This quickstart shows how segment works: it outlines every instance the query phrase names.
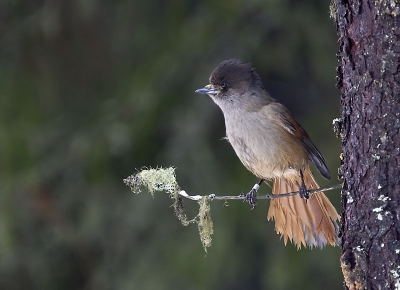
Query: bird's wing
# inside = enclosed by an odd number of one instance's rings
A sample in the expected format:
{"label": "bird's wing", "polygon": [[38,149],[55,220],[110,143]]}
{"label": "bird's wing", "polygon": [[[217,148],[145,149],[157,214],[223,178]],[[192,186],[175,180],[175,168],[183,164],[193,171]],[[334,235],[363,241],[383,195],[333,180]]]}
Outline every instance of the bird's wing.
{"label": "bird's wing", "polygon": [[304,146],[308,154],[310,159],[317,168],[323,177],[327,179],[331,178],[329,170],[327,167],[325,159],[317,148],[312,142],[309,136],[305,130],[301,126],[291,115],[287,108],[282,105],[283,104],[278,103],[274,103],[273,106],[277,106],[282,107],[276,112],[279,112],[277,117],[284,128],[290,133],[297,137]]}

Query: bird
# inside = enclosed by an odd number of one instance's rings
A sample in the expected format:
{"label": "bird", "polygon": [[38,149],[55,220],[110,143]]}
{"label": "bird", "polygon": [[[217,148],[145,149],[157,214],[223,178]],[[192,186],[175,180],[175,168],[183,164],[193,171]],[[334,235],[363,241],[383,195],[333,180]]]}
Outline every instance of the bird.
{"label": "bird", "polygon": [[[265,89],[259,76],[251,64],[236,59],[222,61],[213,71],[209,79],[209,84],[194,92],[208,95],[220,108],[224,116],[226,131],[226,137],[244,166],[257,177],[261,179],[259,185],[263,182],[273,181],[272,194],[276,195],[299,191],[299,195],[271,199],[267,219],[275,221],[275,231],[283,237],[285,246],[289,240],[299,248],[303,247],[316,247],[323,248],[326,244],[337,245],[339,241],[338,236],[338,226],[337,222],[340,218],[336,210],[324,193],[320,192],[308,196],[307,191],[319,188],[310,169],[310,163],[313,163],[323,177],[327,179],[331,178],[325,159],[317,148],[312,142],[308,134],[294,118],[288,109],[271,96]],[[255,186],[249,193],[254,195]],[[255,197],[245,197],[250,200]]]}

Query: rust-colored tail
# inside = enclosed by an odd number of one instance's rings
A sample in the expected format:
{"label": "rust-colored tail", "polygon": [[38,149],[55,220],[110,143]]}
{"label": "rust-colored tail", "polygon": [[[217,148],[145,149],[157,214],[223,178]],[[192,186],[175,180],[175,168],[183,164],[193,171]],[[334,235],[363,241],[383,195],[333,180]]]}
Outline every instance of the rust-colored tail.
{"label": "rust-colored tail", "polygon": [[[268,219],[275,219],[275,230],[283,236],[285,245],[288,239],[297,245],[299,249],[302,245],[312,247],[317,246],[321,248],[328,243],[332,245],[337,245],[338,241],[337,235],[338,227],[336,221],[340,218],[335,209],[323,192],[312,194],[307,201],[298,195],[294,196],[275,199],[271,200],[270,206],[268,214]],[[301,182],[300,176],[293,179],[287,179],[283,177],[275,178],[272,193],[279,194],[293,192],[299,190]],[[306,170],[304,173],[304,181],[308,190],[319,188],[310,171]]]}

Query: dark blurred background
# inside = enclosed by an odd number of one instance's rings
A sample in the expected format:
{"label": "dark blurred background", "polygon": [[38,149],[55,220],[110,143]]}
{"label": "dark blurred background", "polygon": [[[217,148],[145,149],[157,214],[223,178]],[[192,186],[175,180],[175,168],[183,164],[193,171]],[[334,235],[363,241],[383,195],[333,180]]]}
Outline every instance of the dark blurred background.
{"label": "dark blurred background", "polygon": [[[183,227],[175,217],[167,194],[157,193],[154,198],[146,192],[134,196],[121,180],[143,166],[175,166],[179,185],[191,194],[236,195],[251,188],[257,180],[241,164],[230,145],[220,139],[225,135],[223,117],[217,106],[206,96],[194,94],[194,90],[207,84],[212,69],[224,59],[237,58],[253,63],[271,94],[289,108],[325,156],[334,178],[329,182],[316,176],[322,186],[337,183],[336,174],[339,161],[340,144],[332,130],[332,119],[338,116],[339,92],[335,87],[336,52],[338,48],[335,27],[329,16],[329,3],[325,1],[267,0],[197,1],[179,0],[167,1],[29,0],[2,0],[0,4],[0,289],[335,289],[340,289],[342,284],[338,247],[298,251],[291,243],[286,246],[274,230],[274,223],[266,220],[268,201],[260,201],[254,212],[242,201],[212,202],[211,207],[214,226],[213,244],[206,255],[200,242],[196,225]],[[198,206],[195,202],[185,201],[189,217],[196,216]],[[337,191],[326,193],[340,211],[339,195]],[[259,194],[266,194],[270,189],[263,185]]]}

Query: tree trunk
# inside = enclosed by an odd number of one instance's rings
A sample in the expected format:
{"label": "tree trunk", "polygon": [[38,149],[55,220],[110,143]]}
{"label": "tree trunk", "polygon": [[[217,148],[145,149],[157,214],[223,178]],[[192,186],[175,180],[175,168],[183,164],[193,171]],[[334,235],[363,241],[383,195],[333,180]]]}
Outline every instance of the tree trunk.
{"label": "tree trunk", "polygon": [[346,289],[400,289],[400,137],[399,133],[400,123],[400,2],[396,0],[334,0],[337,28],[340,44],[338,78],[338,84],[341,89],[341,119],[337,124],[342,140],[342,165],[339,172],[344,182],[342,194],[342,248],[341,265],[344,276]]}

